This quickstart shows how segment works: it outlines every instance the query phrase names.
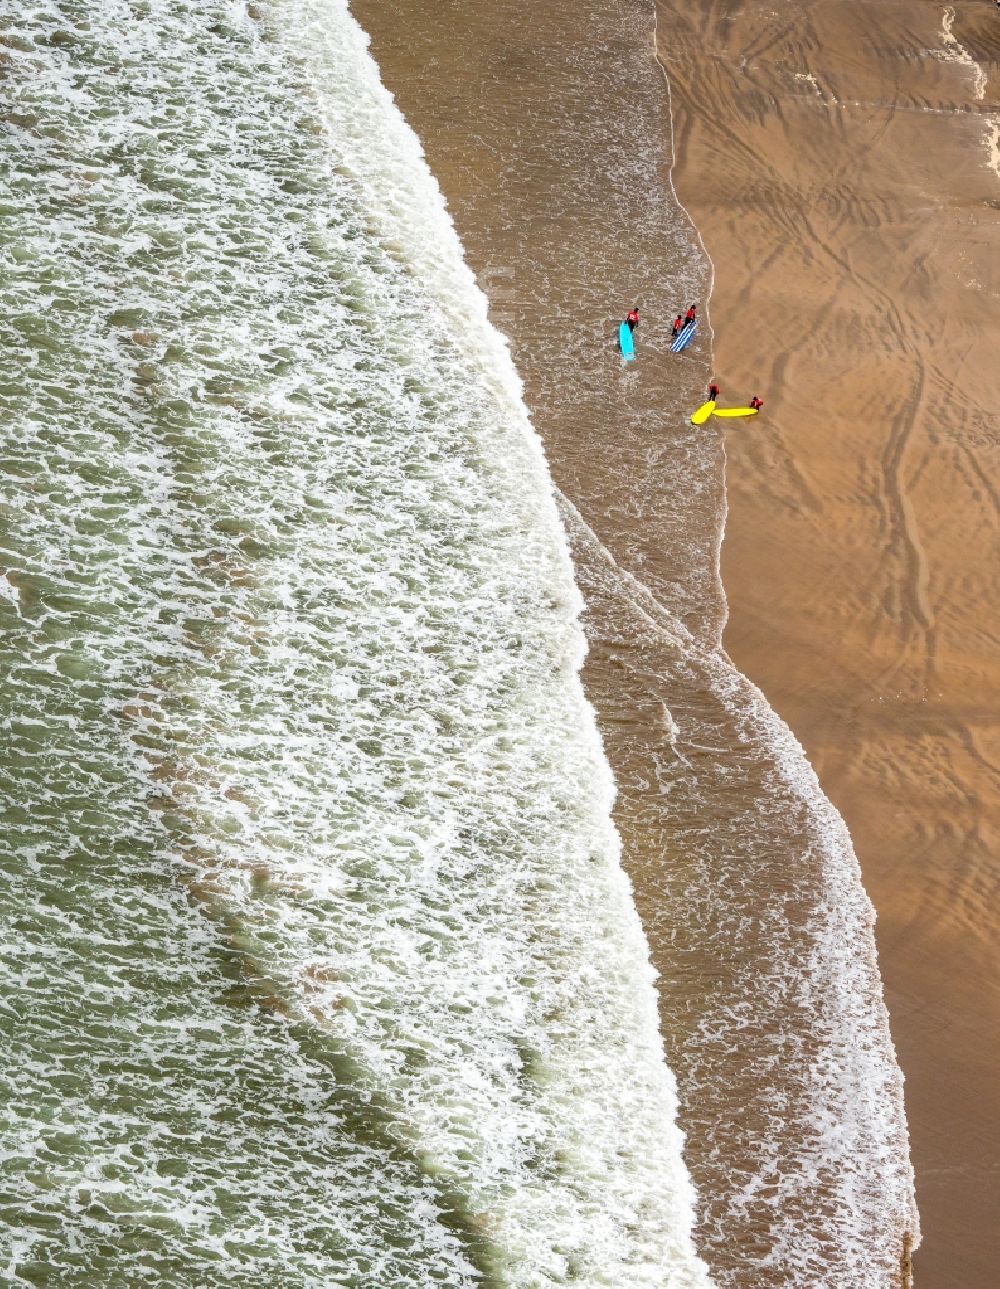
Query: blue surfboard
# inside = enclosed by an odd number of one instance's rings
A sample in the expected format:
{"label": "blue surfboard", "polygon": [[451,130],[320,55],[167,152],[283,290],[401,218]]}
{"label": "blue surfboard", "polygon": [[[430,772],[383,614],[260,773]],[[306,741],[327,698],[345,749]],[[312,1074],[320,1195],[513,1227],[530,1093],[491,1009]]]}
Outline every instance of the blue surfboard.
{"label": "blue surfboard", "polygon": [[677,336],[672,343],[671,350],[675,353],[681,352],[692,340],[697,330],[697,319],[692,323],[682,328]]}
{"label": "blue surfboard", "polygon": [[631,361],[635,358],[634,344],[632,334],[627,322],[623,321],[620,325],[618,334],[619,338],[619,346],[622,354],[625,361]]}

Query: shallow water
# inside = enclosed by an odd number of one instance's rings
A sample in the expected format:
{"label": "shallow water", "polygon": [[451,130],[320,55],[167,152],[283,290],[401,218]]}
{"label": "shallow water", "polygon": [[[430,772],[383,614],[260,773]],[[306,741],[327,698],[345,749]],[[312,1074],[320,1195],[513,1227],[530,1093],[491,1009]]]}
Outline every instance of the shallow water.
{"label": "shallow water", "polygon": [[1,272],[6,307],[2,543],[5,1031],[3,1273],[13,1284],[193,1284],[708,1285],[690,1238],[694,1201],[681,1157],[672,1077],[662,1057],[650,963],[609,818],[612,782],[580,684],[579,600],[547,473],[505,348],[492,328],[415,143],[385,94],[344,4],[295,2],[272,7],[112,1],[1,10],[8,93]]}

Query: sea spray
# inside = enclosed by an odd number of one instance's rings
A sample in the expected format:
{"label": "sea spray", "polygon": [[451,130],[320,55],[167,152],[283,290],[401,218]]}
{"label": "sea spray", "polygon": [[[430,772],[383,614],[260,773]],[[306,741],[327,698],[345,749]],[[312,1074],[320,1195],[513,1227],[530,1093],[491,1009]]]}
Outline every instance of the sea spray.
{"label": "sea spray", "polygon": [[690,1242],[693,1199],[681,1159],[671,1077],[661,1058],[650,965],[608,819],[613,787],[580,686],[579,602],[542,459],[502,343],[492,330],[415,141],[388,100],[344,4],[219,5],[106,2],[0,9],[9,90],[3,278],[5,302],[3,616],[5,1002],[3,1269],[11,1283],[85,1284],[708,1285]]}

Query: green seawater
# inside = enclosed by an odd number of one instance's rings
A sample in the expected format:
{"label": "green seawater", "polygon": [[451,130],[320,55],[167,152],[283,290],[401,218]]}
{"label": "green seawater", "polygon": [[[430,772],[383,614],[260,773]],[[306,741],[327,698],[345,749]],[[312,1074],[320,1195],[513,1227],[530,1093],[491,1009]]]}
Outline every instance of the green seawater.
{"label": "green seawater", "polygon": [[48,2],[0,9],[4,88],[0,254],[4,357],[0,386],[0,759],[2,966],[0,1277],[11,1284],[57,1286],[370,1286],[706,1283],[689,1244],[690,1208],[646,954],[608,818],[612,786],[576,674],[583,652],[576,591],[541,454],[438,199],[342,3],[287,3],[258,12],[233,3]]}

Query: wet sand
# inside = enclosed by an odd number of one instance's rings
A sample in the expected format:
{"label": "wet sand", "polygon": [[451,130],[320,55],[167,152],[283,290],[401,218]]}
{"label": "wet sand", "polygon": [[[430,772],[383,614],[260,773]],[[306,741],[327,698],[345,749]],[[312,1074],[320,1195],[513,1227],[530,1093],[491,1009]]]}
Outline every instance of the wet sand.
{"label": "wet sand", "polygon": [[996,1074],[1000,1029],[997,839],[1000,831],[1000,658],[997,605],[1000,600],[1000,157],[1000,16],[992,4],[789,4],[681,3],[659,0],[659,52],[672,81],[678,150],[677,185],[717,266],[712,306],[717,380],[732,403],[759,391],[767,416],[727,435],[729,513],[721,564],[731,614],[724,642],[739,668],[756,681],[803,742],[826,790],[847,820],[878,917],[877,936],[893,1032],[903,1072],[924,1242],[913,1263],[918,1289],[984,1286],[1000,1281],[996,1136],[1000,1083]]}

